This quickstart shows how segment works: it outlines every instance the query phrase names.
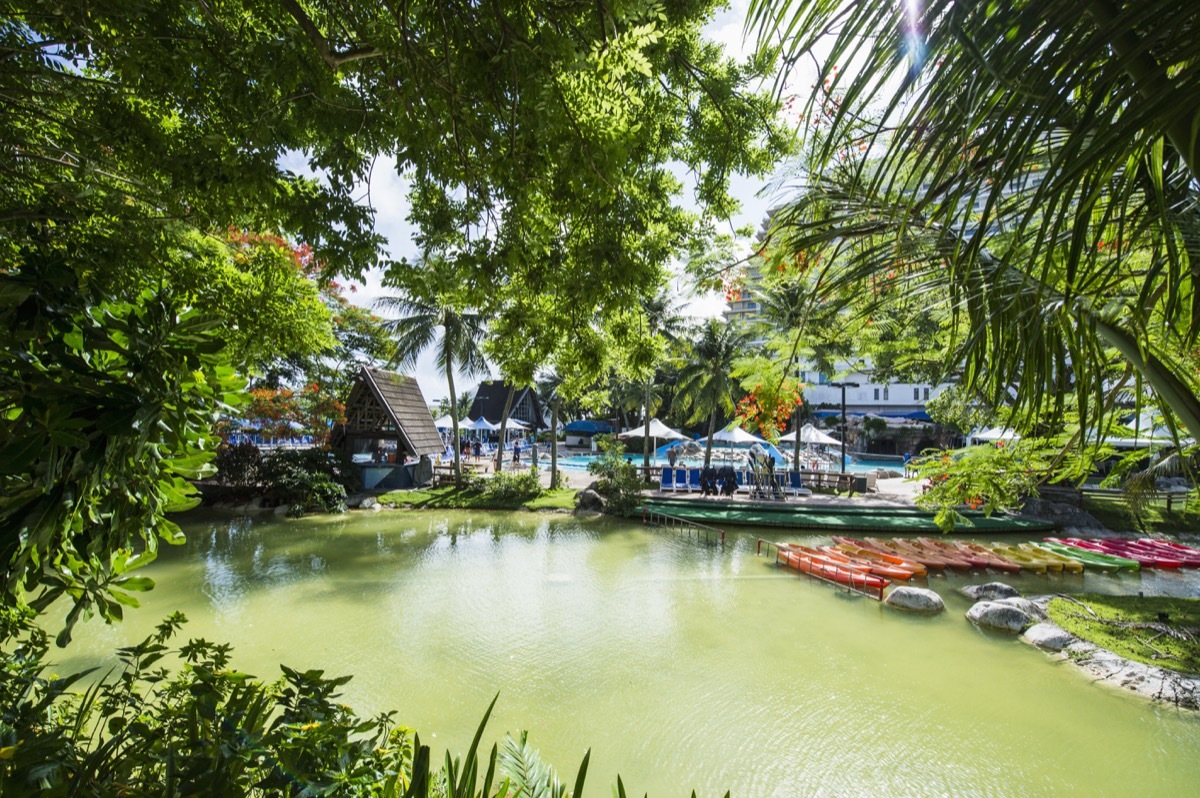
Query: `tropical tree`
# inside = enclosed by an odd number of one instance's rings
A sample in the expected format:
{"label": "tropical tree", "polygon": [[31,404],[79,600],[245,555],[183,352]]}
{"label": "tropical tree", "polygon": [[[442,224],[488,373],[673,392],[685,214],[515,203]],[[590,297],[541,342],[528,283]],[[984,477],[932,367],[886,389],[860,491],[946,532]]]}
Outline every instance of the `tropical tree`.
{"label": "tropical tree", "polygon": [[[393,334],[395,343],[389,364],[412,368],[420,354],[432,346],[435,350],[436,364],[446,377],[451,408],[457,408],[457,395],[454,377],[459,374],[469,377],[478,377],[487,373],[488,365],[480,346],[487,332],[487,319],[483,313],[468,304],[471,300],[458,282],[450,264],[438,258],[426,259],[423,269],[408,272],[403,293],[379,298],[377,305],[397,316],[384,321],[384,327]],[[452,418],[456,485],[461,486],[461,467],[459,418],[456,413]]]}
{"label": "tropical tree", "polygon": [[962,367],[961,381],[993,406],[1012,404],[1014,425],[1030,429],[1047,410],[1058,416],[1077,411],[1082,428],[1102,428],[1121,392],[1146,385],[1192,435],[1200,439],[1200,380],[1191,360],[1200,329],[1194,271],[1200,244],[1200,136],[1200,57],[1194,4],[1175,0],[1147,4],[1121,0],[968,4],[944,0],[896,5],[754,0],[749,21],[765,42],[782,33],[788,64],[823,40],[819,74],[800,114],[806,133],[818,137],[793,205],[777,215],[771,243],[789,253],[826,245],[837,251],[812,276],[820,297],[857,294],[879,307],[914,299],[940,309],[946,369]]}
{"label": "tropical tree", "polygon": [[705,454],[705,467],[711,463],[712,440],[718,412],[732,413],[734,409],[734,395],[740,388],[738,381],[732,376],[736,361],[745,355],[751,339],[751,333],[736,325],[713,318],[705,323],[692,347],[686,365],[681,369],[676,400],[686,409],[690,410],[689,423],[696,423],[707,418],[707,442]]}
{"label": "tropical tree", "polygon": [[677,343],[684,324],[684,318],[681,314],[679,302],[664,290],[641,301],[641,327],[649,349],[658,355],[653,362],[646,364],[643,369],[646,373],[643,404],[643,464],[648,473],[651,458],[652,440],[649,433],[652,411],[653,387],[659,364],[665,355],[667,348]]}

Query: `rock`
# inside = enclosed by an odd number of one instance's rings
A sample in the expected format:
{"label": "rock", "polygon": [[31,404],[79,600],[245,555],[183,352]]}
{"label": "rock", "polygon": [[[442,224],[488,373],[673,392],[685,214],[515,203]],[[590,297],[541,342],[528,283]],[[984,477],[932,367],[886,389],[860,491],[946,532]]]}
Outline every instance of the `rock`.
{"label": "rock", "polygon": [[988,584],[967,586],[960,589],[962,594],[976,601],[990,601],[1021,596],[1019,591],[1007,584],[1000,582],[993,582]]}
{"label": "rock", "polygon": [[290,505],[282,504],[275,507],[273,511],[276,516],[287,516],[291,510]]}
{"label": "rock", "polygon": [[934,614],[944,611],[944,604],[939,594],[932,590],[908,586],[899,586],[892,590],[885,600],[885,604],[899,609],[919,613]]}
{"label": "rock", "polygon": [[581,510],[600,511],[604,510],[606,502],[603,496],[591,488],[580,491],[576,499],[576,507]]}
{"label": "rock", "polygon": [[357,505],[359,509],[375,509],[379,504],[376,498],[372,496],[366,496],[359,501]]}
{"label": "rock", "polygon": [[1079,640],[1056,624],[1048,622],[1040,622],[1025,630],[1022,636],[1028,642],[1041,648],[1053,651],[1062,651]]}
{"label": "rock", "polygon": [[379,512],[383,510],[383,506],[376,502],[369,508],[373,512]]}
{"label": "rock", "polygon": [[1020,609],[1011,605],[990,601],[980,601],[975,604],[967,611],[966,616],[969,620],[978,625],[994,629],[1019,633],[1034,622],[1032,618]]}
{"label": "rock", "polygon": [[994,603],[1007,605],[1019,609],[1031,618],[1040,620],[1046,618],[1045,612],[1033,602],[1025,598],[1016,596],[993,600]]}
{"label": "rock", "polygon": [[1095,530],[1106,529],[1103,525],[1087,512],[1074,505],[1034,498],[1030,498],[1025,501],[1019,513],[1022,517],[1046,521],[1054,523],[1057,527],[1084,530]]}
{"label": "rock", "polygon": [[879,468],[875,469],[877,477],[880,479],[886,479],[901,478],[905,475],[902,472],[886,468]]}

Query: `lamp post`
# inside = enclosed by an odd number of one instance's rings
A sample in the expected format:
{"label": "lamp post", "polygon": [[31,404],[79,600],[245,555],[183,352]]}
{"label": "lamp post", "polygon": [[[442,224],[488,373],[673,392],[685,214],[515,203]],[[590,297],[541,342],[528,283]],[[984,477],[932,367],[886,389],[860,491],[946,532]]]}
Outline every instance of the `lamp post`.
{"label": "lamp post", "polygon": [[846,449],[847,427],[846,394],[846,388],[851,387],[856,388],[861,386],[858,382],[833,382],[829,384],[841,388],[841,415],[842,419],[841,428],[841,472],[845,474],[846,468]]}

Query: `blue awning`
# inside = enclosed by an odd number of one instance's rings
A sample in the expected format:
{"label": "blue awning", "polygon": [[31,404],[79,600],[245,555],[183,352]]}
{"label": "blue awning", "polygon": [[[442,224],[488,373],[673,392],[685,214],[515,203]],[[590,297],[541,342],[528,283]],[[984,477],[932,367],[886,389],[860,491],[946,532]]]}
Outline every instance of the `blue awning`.
{"label": "blue awning", "polygon": [[606,421],[585,419],[581,419],[567,423],[563,428],[564,432],[571,432],[585,434],[595,434],[610,433],[614,430],[612,424]]}

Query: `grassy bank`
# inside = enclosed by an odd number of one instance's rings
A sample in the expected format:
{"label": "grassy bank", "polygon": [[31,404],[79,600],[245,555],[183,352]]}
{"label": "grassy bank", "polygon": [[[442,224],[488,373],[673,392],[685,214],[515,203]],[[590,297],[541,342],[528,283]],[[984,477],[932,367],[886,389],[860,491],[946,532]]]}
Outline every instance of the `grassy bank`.
{"label": "grassy bank", "polygon": [[402,490],[389,492],[378,497],[378,501],[385,505],[418,509],[541,510],[573,509],[576,491],[572,489],[547,490],[535,498],[501,498],[491,494],[465,488],[459,489],[451,486],[421,490]]}
{"label": "grassy bank", "polygon": [[1072,600],[1060,597],[1053,599],[1048,606],[1048,615],[1053,621],[1076,636],[1128,659],[1166,669],[1188,673],[1200,673],[1200,599],[1082,594]]}
{"label": "grassy bank", "polygon": [[1084,509],[1110,530],[1149,534],[1172,533],[1200,528],[1200,502],[1191,502],[1186,510],[1182,509],[1179,502],[1174,503],[1171,511],[1167,511],[1165,498],[1152,499],[1137,515],[1133,513],[1126,498],[1119,496],[1098,496],[1090,495],[1085,498]]}

